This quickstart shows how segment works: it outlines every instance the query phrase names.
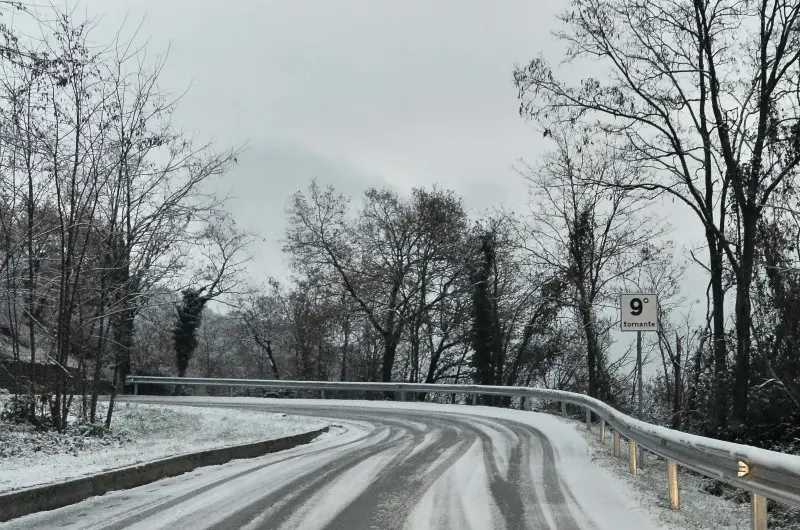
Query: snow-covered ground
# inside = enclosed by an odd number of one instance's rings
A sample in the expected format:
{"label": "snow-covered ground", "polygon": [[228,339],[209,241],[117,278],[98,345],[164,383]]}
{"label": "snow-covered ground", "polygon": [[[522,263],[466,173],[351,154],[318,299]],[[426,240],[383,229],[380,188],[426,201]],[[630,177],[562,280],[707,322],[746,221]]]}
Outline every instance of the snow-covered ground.
{"label": "snow-covered ground", "polygon": [[[65,526],[85,529],[93,517],[149,529],[190,525],[199,529],[217,524],[232,528],[269,522],[276,528],[321,528],[330,522],[341,523],[351,516],[360,521],[402,520],[407,530],[460,527],[477,529],[513,527],[514,514],[545,528],[613,528],[617,530],[695,529],[745,529],[750,527],[750,505],[729,499],[733,492],[719,498],[702,490],[709,481],[686,472],[680,472],[681,512],[669,510],[665,462],[647,454],[638,476],[629,475],[627,458],[613,459],[611,435],[601,446],[596,425],[590,435],[580,421],[567,421],[552,415],[497,408],[371,401],[190,397],[165,399],[182,403],[168,406],[151,403],[166,398],[138,396],[133,404],[121,404],[117,426],[153,440],[140,449],[150,454],[159,443],[171,454],[229,442],[208,441],[226,431],[240,434],[258,424],[285,422],[302,430],[320,427],[323,421],[337,425],[332,432],[305,446],[280,454],[203,469],[150,486],[110,494],[55,511],[22,518],[7,528]],[[770,528],[789,530],[798,527],[771,517]],[[277,411],[318,416],[327,420],[298,420]],[[71,465],[87,473],[79,450]],[[0,457],[0,490],[7,474]],[[19,467],[18,476],[43,472]],[[244,407],[238,410],[214,408],[233,405]],[[38,456],[27,455],[38,466]],[[71,457],[61,454],[65,466]],[[214,422],[218,428],[202,426]]]}
{"label": "snow-covered ground", "polygon": [[[651,517],[667,528],[694,530],[748,530],[752,528],[749,495],[737,495],[734,490],[726,486],[721,496],[713,495],[704,489],[713,484],[712,480],[680,468],[678,472],[680,510],[676,512],[670,510],[666,460],[646,452],[636,475],[630,474],[627,443],[623,438],[621,446],[621,458],[613,458],[613,434],[609,428],[604,444],[599,441],[599,427],[595,424],[591,433],[585,428],[585,424],[577,420],[568,420],[587,442],[593,463],[627,485],[636,492],[636,499],[642,510],[650,513]],[[770,513],[769,528],[775,530],[800,530],[800,513],[784,507],[781,514]]]}
{"label": "snow-covered ground", "polygon": [[[532,481],[527,484],[524,471],[514,470],[521,475],[513,480],[514,487],[538,500],[522,504],[523,509],[543,518],[537,528],[596,528],[590,520],[603,522],[601,527],[622,530],[649,530],[673,528],[657,521],[656,515],[642,509],[635,497],[636,487],[591,465],[591,449],[570,423],[552,415],[491,407],[469,407],[454,405],[407,402],[300,399],[225,398],[196,396],[178,398],[184,403],[234,405],[257,408],[287,403],[289,407],[319,407],[319,415],[338,419],[338,415],[354,414],[360,418],[359,409],[364,409],[364,417],[374,415],[374,409],[387,409],[385,417],[393,422],[400,420],[425,433],[400,461],[410,458],[442,444],[441,438],[452,426],[424,416],[404,416],[401,412],[443,415],[457,423],[458,436],[452,443],[453,454],[448,450],[426,466],[428,473],[441,462],[450,461],[447,469],[432,483],[421,487],[425,494],[397,512],[409,516],[404,526],[409,530],[440,528],[494,528],[502,510],[497,498],[513,497],[512,491],[496,491],[491,487],[486,458],[492,460],[497,473],[509,479],[509,461],[517,446],[527,444],[521,433],[495,420],[508,420],[532,427],[540,434],[543,444],[531,444],[526,466],[530,468]],[[399,444],[373,460],[365,459],[358,480],[351,480],[349,472],[337,481],[338,488],[326,485],[301,514],[284,528],[322,528],[355,496],[368,494],[380,488],[374,476],[390,475],[391,468],[398,460],[397,450],[404,448]],[[321,495],[333,490],[338,491],[335,510]],[[550,499],[550,493],[563,487],[568,492],[559,500]],[[487,455],[485,442],[475,439],[474,430],[492,441]],[[139,396],[136,401],[159,400],[163,398]],[[385,439],[374,439],[369,444],[384,443]],[[366,455],[368,446],[357,448]],[[553,468],[542,469],[543,461]],[[413,425],[415,417],[424,423]],[[534,492],[525,492],[530,485]]]}
{"label": "snow-covered ground", "polygon": [[[631,510],[643,514],[656,526],[670,529],[745,530],[751,528],[749,497],[738,495],[739,502],[732,498],[736,491],[726,488],[722,496],[713,495],[704,489],[713,482],[709,479],[679,468],[680,512],[670,510],[665,461],[647,452],[637,476],[629,474],[627,442],[622,441],[622,458],[613,458],[613,437],[610,430],[604,444],[599,443],[599,426],[595,424],[590,434],[583,422],[576,420],[564,420],[559,417],[491,407],[470,407],[466,410],[461,406],[383,402],[379,401],[313,400],[291,400],[293,406],[324,404],[331,407],[360,408],[385,408],[414,411],[426,406],[435,411],[464,412],[472,415],[521,421],[538,427],[553,441],[560,464],[558,469],[565,481],[586,498],[596,491],[597,501],[591,508],[596,513],[602,513],[614,504],[602,502],[604,492],[615,492],[629,499]],[[800,530],[800,516],[797,511],[789,511],[784,507],[780,514],[770,513],[770,528],[780,530]],[[227,398],[187,397],[184,402],[223,402],[257,406],[261,403],[279,403],[281,400],[266,400],[250,398]],[[584,454],[594,465],[586,468]],[[496,439],[497,447],[502,447],[502,439]]]}
{"label": "snow-covered ground", "polygon": [[[277,413],[210,408],[119,403],[113,418],[112,431],[103,437],[82,435],[80,428],[75,428],[65,435],[49,432],[35,432],[32,428],[0,422],[0,492],[50,483],[181,454],[281,437],[322,428],[328,423],[319,420]],[[7,396],[0,396],[0,409]],[[102,419],[106,407],[101,405]]]}
{"label": "snow-covered ground", "polygon": [[572,426],[551,415],[502,409],[414,403],[359,402],[332,400],[281,400],[250,398],[181,398],[182,403],[229,406],[235,402],[247,407],[282,410],[328,418],[343,426],[344,432],[282,453],[202,469],[154,484],[93,498],[70,507],[25,517],[1,526],[10,529],[40,527],[90,528],[98,525],[152,530],[174,528],[353,528],[404,528],[408,530],[480,530],[514,528],[653,530],[662,529],[641,512],[630,487],[591,464],[588,445]]}

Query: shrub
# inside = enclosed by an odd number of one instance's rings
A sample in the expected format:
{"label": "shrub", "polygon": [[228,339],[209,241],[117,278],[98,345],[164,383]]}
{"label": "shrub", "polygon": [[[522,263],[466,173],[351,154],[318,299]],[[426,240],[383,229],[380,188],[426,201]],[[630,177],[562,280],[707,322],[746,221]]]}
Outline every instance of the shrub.
{"label": "shrub", "polygon": [[31,418],[35,405],[35,397],[27,395],[22,395],[18,396],[14,396],[4,404],[3,410],[0,413],[0,420],[17,424],[30,423]]}
{"label": "shrub", "polygon": [[77,434],[84,437],[95,437],[102,438],[106,436],[109,432],[105,425],[98,423],[93,424],[89,423],[83,423],[72,426],[72,431]]}
{"label": "shrub", "polygon": [[[52,425],[49,416],[42,414],[36,415],[37,402],[36,397],[26,394],[11,397],[8,401],[6,401],[0,414],[0,421],[16,424],[30,424],[40,429],[46,430]],[[41,399],[45,400],[48,398],[44,397]]]}

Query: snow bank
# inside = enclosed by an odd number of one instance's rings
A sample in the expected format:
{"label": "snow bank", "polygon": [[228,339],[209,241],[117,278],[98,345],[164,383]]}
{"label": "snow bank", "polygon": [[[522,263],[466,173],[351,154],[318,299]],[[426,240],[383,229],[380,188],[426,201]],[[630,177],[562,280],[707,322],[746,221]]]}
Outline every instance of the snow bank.
{"label": "snow bank", "polygon": [[[609,432],[604,443],[600,442],[597,430],[587,431],[584,423],[576,420],[564,420],[573,424],[574,429],[583,436],[589,447],[593,464],[637,491],[635,498],[643,511],[647,511],[661,524],[669,528],[680,528],[690,530],[751,530],[751,509],[748,496],[737,496],[734,489],[726,486],[722,496],[713,495],[705,489],[715,481],[679,467],[679,480],[680,511],[671,511],[669,500],[666,460],[649,452],[638,462],[638,475],[631,475],[629,469],[627,440],[622,439],[621,458],[613,458],[613,436]],[[800,520],[790,508],[783,506],[780,513],[770,510],[769,528],[776,530],[800,530]]]}
{"label": "snow bank", "polygon": [[123,403],[119,403],[115,412],[111,432],[104,437],[84,436],[78,427],[62,435],[50,432],[40,433],[27,426],[10,425],[0,422],[0,493],[55,482],[176,455],[286,436],[325,427],[326,422],[309,418],[262,412],[225,409]]}

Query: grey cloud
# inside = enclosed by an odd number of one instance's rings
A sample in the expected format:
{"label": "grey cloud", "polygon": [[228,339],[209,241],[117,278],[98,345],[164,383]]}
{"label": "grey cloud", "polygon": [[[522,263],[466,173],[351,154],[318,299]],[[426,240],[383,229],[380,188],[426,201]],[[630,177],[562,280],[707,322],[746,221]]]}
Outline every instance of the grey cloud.
{"label": "grey cloud", "polygon": [[343,160],[336,160],[289,144],[249,147],[239,158],[239,164],[221,180],[215,183],[217,194],[230,196],[229,207],[243,227],[257,234],[261,239],[255,249],[255,262],[252,268],[254,277],[263,280],[268,275],[281,276],[285,273],[279,240],[283,238],[286,226],[285,207],[293,192],[306,190],[312,179],[317,178],[321,185],[333,185],[337,191],[356,199],[369,187],[383,187],[389,185],[378,176],[364,174]]}
{"label": "grey cloud", "polygon": [[[474,0],[410,0],[406,2],[377,2],[373,0],[312,0],[297,2],[274,0],[242,0],[227,3],[212,0],[84,0],[89,16],[107,14],[101,28],[109,37],[127,13],[133,26],[147,12],[141,36],[151,38],[151,55],[170,47],[170,57],[162,79],[164,86],[177,93],[193,82],[175,117],[176,123],[229,146],[249,141],[251,148],[225,183],[238,197],[231,205],[241,222],[265,238],[253,268],[258,274],[283,270],[278,241],[284,231],[284,203],[291,192],[306,187],[311,177],[327,180],[345,193],[356,195],[366,187],[390,185],[403,192],[436,183],[462,194],[468,207],[478,212],[498,205],[525,212],[526,188],[511,168],[520,157],[532,163],[546,141],[517,115],[517,98],[512,83],[513,64],[526,62],[541,52],[555,62],[562,55],[550,33],[557,25],[554,15],[568,5],[565,1],[512,0],[496,3]],[[678,205],[668,205],[670,215],[676,218],[676,239],[681,243],[688,211]],[[596,65],[589,61],[576,75],[595,75]]]}

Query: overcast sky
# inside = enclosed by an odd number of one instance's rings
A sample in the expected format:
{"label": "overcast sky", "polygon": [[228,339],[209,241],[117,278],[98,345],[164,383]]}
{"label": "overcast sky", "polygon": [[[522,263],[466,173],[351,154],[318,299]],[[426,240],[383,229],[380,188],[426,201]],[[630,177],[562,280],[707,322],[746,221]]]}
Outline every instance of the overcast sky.
{"label": "overcast sky", "polygon": [[[178,92],[192,84],[175,117],[178,124],[217,140],[222,147],[247,143],[249,147],[223,185],[237,197],[230,206],[241,224],[262,236],[251,272],[255,279],[285,275],[279,240],[284,232],[284,207],[291,192],[306,188],[313,177],[355,197],[369,186],[390,186],[402,192],[436,183],[459,192],[469,207],[478,212],[496,205],[522,210],[527,198],[526,187],[512,168],[520,158],[532,163],[547,144],[535,127],[519,118],[517,95],[512,82],[513,64],[527,62],[540,52],[558,61],[562,50],[549,33],[558,26],[554,15],[565,7],[567,0],[506,0],[494,3],[476,0],[407,0],[403,2],[370,0],[238,0],[231,2],[203,0],[83,0],[88,16],[104,16],[101,27],[112,31],[127,15],[132,28],[145,16],[142,34],[151,38],[150,53],[171,50],[162,81],[166,88]],[[694,221],[680,209],[671,220],[681,241]],[[701,294],[706,280],[699,274],[692,283],[694,295]]]}
{"label": "overcast sky", "polygon": [[103,28],[115,28],[127,14],[133,25],[146,15],[143,34],[151,37],[152,52],[171,49],[162,84],[176,92],[192,84],[180,107],[175,121],[227,145],[248,144],[249,148],[225,182],[237,198],[231,205],[240,222],[266,238],[258,250],[253,275],[281,275],[283,268],[278,239],[283,235],[284,206],[289,195],[316,178],[354,196],[370,186],[391,186],[405,193],[413,187],[437,183],[461,193],[469,207],[478,210],[500,205],[522,207],[526,189],[512,167],[519,158],[531,159],[542,146],[541,135],[518,116],[516,94],[512,81],[513,64],[524,62],[551,43],[550,34],[558,1],[512,0],[496,3],[468,0],[415,0],[400,2],[365,0],[308,0],[304,1],[242,0],[227,2],[201,0],[86,0],[83,5],[90,16],[104,14]]}

